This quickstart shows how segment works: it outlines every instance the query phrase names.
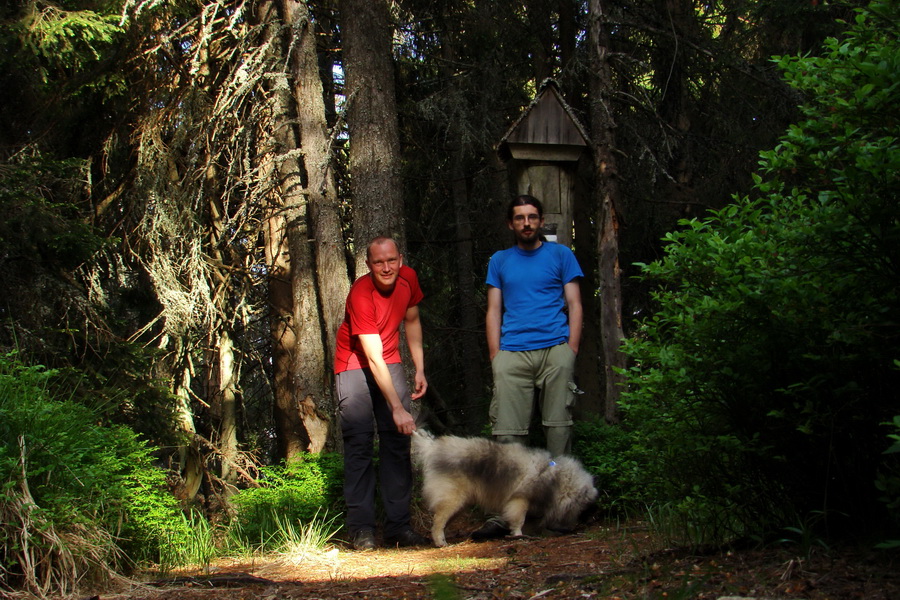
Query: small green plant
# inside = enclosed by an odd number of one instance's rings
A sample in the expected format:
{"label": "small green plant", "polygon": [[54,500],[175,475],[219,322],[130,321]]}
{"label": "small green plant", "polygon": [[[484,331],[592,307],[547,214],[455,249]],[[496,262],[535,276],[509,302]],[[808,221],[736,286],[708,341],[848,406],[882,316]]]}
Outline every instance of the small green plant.
{"label": "small green plant", "polygon": [[460,598],[460,593],[453,580],[449,575],[442,573],[438,573],[431,575],[428,579],[428,586],[434,600],[455,600]]}
{"label": "small green plant", "polygon": [[228,555],[251,556],[260,552],[269,552],[283,554],[293,561],[298,561],[323,551],[340,529],[337,519],[338,515],[328,516],[326,511],[320,516],[317,512],[312,518],[302,521],[274,513],[261,528],[258,524],[250,524],[249,529],[254,532],[251,536],[244,529],[244,521],[233,520],[226,532],[226,546]]}
{"label": "small green plant", "polygon": [[182,527],[177,531],[169,532],[160,546],[159,561],[159,571],[166,574],[173,568],[187,565],[198,566],[208,571],[211,561],[222,553],[217,543],[215,529],[204,516],[192,512],[189,516],[181,514],[181,521]]}
{"label": "small green plant", "polygon": [[779,544],[795,546],[803,557],[808,559],[815,548],[829,550],[829,546],[821,535],[820,526],[826,522],[826,515],[821,511],[812,511],[806,518],[797,518],[798,524],[784,528],[784,536],[778,540]]}
{"label": "small green plant", "polygon": [[336,454],[306,455],[303,459],[285,465],[263,468],[262,487],[243,490],[231,498],[236,511],[228,534],[239,545],[260,549],[273,549],[283,541],[284,523],[311,523],[322,513],[336,512],[339,505],[342,480],[342,457]]}

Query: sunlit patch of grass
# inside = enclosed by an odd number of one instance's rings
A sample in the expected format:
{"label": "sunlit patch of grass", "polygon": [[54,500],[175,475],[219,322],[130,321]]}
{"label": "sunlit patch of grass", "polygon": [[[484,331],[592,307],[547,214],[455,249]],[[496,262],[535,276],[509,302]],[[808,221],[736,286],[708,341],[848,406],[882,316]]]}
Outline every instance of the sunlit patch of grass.
{"label": "sunlit patch of grass", "polygon": [[440,573],[454,573],[464,571],[498,568],[503,566],[507,559],[491,557],[465,557],[457,555],[455,556],[438,559],[433,562],[433,571]]}

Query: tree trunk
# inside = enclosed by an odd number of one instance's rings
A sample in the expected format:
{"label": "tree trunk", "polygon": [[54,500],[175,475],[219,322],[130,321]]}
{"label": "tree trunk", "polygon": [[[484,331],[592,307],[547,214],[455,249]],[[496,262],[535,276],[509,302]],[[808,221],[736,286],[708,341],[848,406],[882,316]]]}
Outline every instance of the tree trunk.
{"label": "tree trunk", "polygon": [[184,443],[178,448],[179,460],[179,469],[181,477],[181,487],[174,493],[179,499],[190,502],[195,498],[203,480],[204,471],[202,459],[196,437],[196,430],[190,405],[191,367],[189,353],[181,351],[181,342],[176,342],[179,348],[176,354],[177,365],[173,379],[174,385],[174,392],[177,399],[177,409],[176,416],[178,427],[184,437]]}
{"label": "tree trunk", "polygon": [[668,35],[659,35],[655,41],[655,52],[651,55],[654,77],[654,87],[661,92],[656,111],[665,124],[664,131],[668,132],[666,164],[670,177],[663,179],[666,189],[662,190],[663,196],[672,201],[684,201],[680,209],[684,217],[690,217],[696,200],[696,193],[692,188],[694,158],[691,154],[691,135],[692,121],[689,110],[691,103],[687,90],[688,86],[687,57],[685,51],[687,45],[683,40],[703,39],[696,31],[696,14],[692,3],[681,0],[655,0],[654,4],[660,22],[665,24]]}
{"label": "tree trunk", "polygon": [[[218,418],[218,438],[215,443],[221,454],[221,467],[220,471],[222,480],[229,484],[236,484],[239,474],[236,468],[238,461],[238,447],[237,424],[239,394],[236,384],[239,377],[232,338],[228,329],[221,329],[214,351],[218,357],[213,400]],[[227,491],[228,495],[237,490],[231,486]]]}
{"label": "tree trunk", "polygon": [[[288,461],[296,459],[305,451],[318,452],[324,449],[328,436],[328,419],[320,413],[318,406],[327,397],[324,356],[323,318],[319,310],[315,286],[315,263],[309,238],[308,220],[308,190],[305,184],[303,167],[298,158],[301,148],[297,126],[296,106],[287,72],[275,72],[272,77],[269,91],[272,108],[273,149],[266,158],[272,163],[267,169],[277,180],[275,199],[268,220],[266,251],[270,267],[270,295],[273,343],[273,367],[275,371],[275,415],[279,454]],[[286,65],[288,47],[283,38],[295,23],[281,20],[297,18],[293,0],[279,0],[280,16],[272,2],[264,2],[259,6],[261,21],[269,24],[269,35],[277,38],[272,46],[282,53],[273,64]]]}
{"label": "tree trunk", "polygon": [[[558,0],[557,4],[559,12],[559,45],[560,67],[561,74],[565,74],[572,66],[572,62],[575,58],[577,49],[577,40],[579,33],[576,17],[578,6],[575,0]],[[574,98],[573,91],[576,86],[574,84],[564,85],[567,92],[565,96],[571,106]]]}
{"label": "tree trunk", "polygon": [[589,39],[591,52],[592,72],[590,94],[593,100],[590,108],[596,182],[595,190],[597,211],[596,220],[598,229],[599,285],[601,312],[601,339],[605,385],[605,403],[604,414],[607,422],[615,423],[619,421],[618,405],[623,378],[615,369],[625,367],[625,357],[618,349],[624,336],[622,328],[620,274],[618,258],[618,226],[616,208],[619,198],[616,159],[613,151],[615,147],[615,125],[609,100],[613,91],[611,72],[607,50],[607,36],[604,26],[604,14],[601,0],[590,0],[589,11],[590,26]]}
{"label": "tree trunk", "polygon": [[[235,468],[238,457],[238,444],[237,427],[240,396],[238,389],[239,369],[235,356],[232,332],[233,316],[230,309],[230,300],[241,290],[235,290],[228,269],[224,266],[231,263],[222,249],[222,239],[225,232],[225,215],[220,201],[217,186],[218,172],[210,159],[206,174],[206,185],[213,193],[213,198],[209,203],[209,254],[218,266],[211,271],[216,287],[213,296],[215,304],[215,322],[208,335],[211,349],[207,363],[209,392],[208,399],[212,412],[217,418],[216,446],[221,453],[220,478],[228,484],[237,484],[238,472]],[[229,495],[237,489],[229,487],[225,493]]]}
{"label": "tree trunk", "polygon": [[[319,75],[320,66],[317,55],[315,31],[306,2],[284,1],[285,19],[292,27],[292,42],[291,65],[294,93],[298,109],[298,123],[302,145],[315,252],[318,290],[326,337],[326,372],[330,375],[335,349],[335,335],[344,315],[344,304],[350,285],[341,227],[340,201],[337,191],[331,143],[327,122],[322,80]],[[328,405],[319,407],[328,414],[333,414],[333,401],[329,400]]]}
{"label": "tree trunk", "polygon": [[[458,124],[451,123],[448,131],[451,145],[450,170],[450,188],[455,215],[455,236],[457,288],[456,294],[459,319],[458,354],[462,368],[461,376],[463,385],[463,424],[467,431],[478,431],[485,421],[486,415],[480,406],[483,401],[484,389],[482,374],[482,353],[475,350],[482,348],[484,336],[476,300],[474,253],[474,244],[471,220],[471,208],[465,166],[465,160],[467,148]],[[452,35],[448,31],[442,45],[445,66],[454,64],[456,55]],[[443,66],[443,78],[455,86],[455,79],[451,70]]]}
{"label": "tree trunk", "polygon": [[344,46],[345,86],[350,144],[350,168],[353,209],[353,232],[356,276],[366,273],[365,246],[370,239],[378,235],[393,235],[401,246],[401,251],[405,250],[402,187],[399,174],[400,151],[392,56],[392,30],[388,0],[340,0],[340,15]]}
{"label": "tree trunk", "polygon": [[554,43],[553,38],[552,7],[547,0],[527,0],[525,4],[532,43],[531,48],[532,63],[535,79],[538,85],[547,78],[553,76],[553,49]]}
{"label": "tree trunk", "polygon": [[575,410],[576,418],[593,418],[605,412],[604,375],[597,364],[603,364],[602,341],[600,322],[600,304],[594,292],[599,287],[595,265],[597,260],[597,242],[595,226],[595,217],[597,213],[594,198],[581,182],[592,180],[593,158],[586,155],[579,163],[574,197],[578,200],[573,205],[574,225],[574,251],[584,272],[584,277],[581,282],[581,296],[584,314],[584,321],[580,348],[576,360],[576,369],[577,385],[585,393],[578,398]]}
{"label": "tree trunk", "polygon": [[289,459],[301,455],[308,443],[294,400],[292,370],[297,344],[292,315],[293,305],[291,289],[291,265],[288,257],[287,218],[274,206],[266,224],[266,260],[269,267],[268,292],[270,331],[272,342],[272,357],[274,404],[274,416],[278,453],[281,458]]}
{"label": "tree trunk", "polygon": [[453,154],[451,172],[451,192],[456,215],[457,304],[459,312],[459,337],[460,359],[463,368],[462,372],[465,410],[463,421],[468,431],[477,431],[484,422],[485,415],[477,407],[484,393],[482,377],[482,354],[476,350],[482,348],[483,333],[478,315],[474,277],[476,270],[474,265],[472,231],[469,213],[470,204],[462,161],[461,139],[454,127],[453,135],[457,143]]}

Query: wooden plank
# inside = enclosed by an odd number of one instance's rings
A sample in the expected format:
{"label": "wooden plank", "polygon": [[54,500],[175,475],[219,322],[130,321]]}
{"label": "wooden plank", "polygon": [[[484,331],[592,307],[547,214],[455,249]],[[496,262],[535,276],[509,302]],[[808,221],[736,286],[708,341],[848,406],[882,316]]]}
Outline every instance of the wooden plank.
{"label": "wooden plank", "polygon": [[581,155],[585,150],[585,146],[569,145],[539,144],[513,143],[509,143],[508,148],[512,158],[520,160],[545,161],[568,162],[574,162],[578,161]]}
{"label": "wooden plank", "polygon": [[587,141],[577,125],[565,108],[561,99],[554,87],[546,87],[537,101],[509,134],[506,140],[509,144],[549,144],[587,147]]}

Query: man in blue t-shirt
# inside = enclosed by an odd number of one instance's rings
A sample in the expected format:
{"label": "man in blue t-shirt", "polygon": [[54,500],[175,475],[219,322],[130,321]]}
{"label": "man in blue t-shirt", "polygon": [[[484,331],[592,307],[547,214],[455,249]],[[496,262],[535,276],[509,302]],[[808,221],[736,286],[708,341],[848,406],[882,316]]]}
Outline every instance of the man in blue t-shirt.
{"label": "man in blue t-shirt", "polygon": [[[528,194],[514,198],[508,209],[508,225],[515,235],[516,245],[493,255],[488,266],[486,331],[494,381],[494,393],[490,408],[493,437],[500,442],[525,442],[533,411],[535,390],[539,391],[538,399],[548,451],[555,457],[571,451],[572,409],[575,394],[574,365],[581,338],[583,318],[579,279],[584,275],[570,248],[544,240],[540,233],[544,220],[541,202]],[[509,531],[496,517],[472,535],[474,540],[503,536]]]}
{"label": "man in blue t-shirt", "polygon": [[572,408],[574,393],[574,365],[581,338],[583,317],[579,281],[583,273],[570,248],[543,240],[540,231],[544,221],[542,204],[532,196],[520,195],[511,202],[507,215],[508,225],[515,235],[516,245],[493,254],[488,267],[486,332],[494,379],[494,395],[490,410],[493,435],[500,441],[525,441],[531,419],[535,389],[539,390],[539,401],[548,449],[555,457],[571,451]]}

